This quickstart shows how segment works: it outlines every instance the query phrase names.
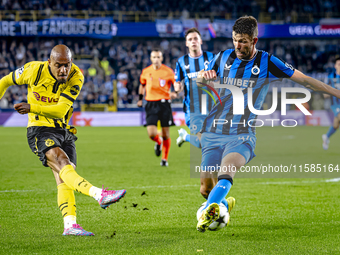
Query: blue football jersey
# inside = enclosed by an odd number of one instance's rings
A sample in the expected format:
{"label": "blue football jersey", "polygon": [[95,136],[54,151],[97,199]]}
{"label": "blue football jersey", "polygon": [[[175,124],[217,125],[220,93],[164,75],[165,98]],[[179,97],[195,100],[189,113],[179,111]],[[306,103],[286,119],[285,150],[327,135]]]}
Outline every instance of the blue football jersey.
{"label": "blue football jersey", "polygon": [[213,53],[209,52],[204,52],[200,57],[194,58],[188,54],[183,56],[179,58],[176,64],[175,79],[176,81],[180,81],[184,80],[184,90],[183,111],[187,114],[196,114],[201,115],[201,111],[202,107],[201,105],[202,101],[202,94],[207,94],[207,113],[211,109],[214,103],[212,98],[202,89],[197,87],[196,80],[199,71],[207,68],[209,63],[214,57]]}
{"label": "blue football jersey", "polygon": [[[329,74],[327,78],[326,84],[330,85],[331,86],[336,89],[340,89],[340,75],[335,72]],[[331,97],[331,104],[332,106],[336,105],[340,105],[340,99],[336,97],[332,96]]]}
{"label": "blue football jersey", "polygon": [[210,62],[207,70],[215,70],[219,79],[221,84],[236,86],[241,89],[244,97],[244,114],[237,115],[233,113],[233,103],[234,97],[230,90],[222,88],[221,96],[222,106],[219,102],[214,106],[205,120],[202,128],[202,132],[209,132],[230,135],[234,135],[246,133],[255,134],[255,128],[248,125],[248,120],[254,120],[258,117],[248,109],[248,88],[252,88],[252,101],[255,109],[260,110],[267,94],[270,82],[275,81],[279,79],[292,77],[294,69],[291,65],[276,57],[264,51],[258,50],[253,58],[249,60],[244,60],[238,59],[234,49],[228,49],[217,54],[214,59]]}

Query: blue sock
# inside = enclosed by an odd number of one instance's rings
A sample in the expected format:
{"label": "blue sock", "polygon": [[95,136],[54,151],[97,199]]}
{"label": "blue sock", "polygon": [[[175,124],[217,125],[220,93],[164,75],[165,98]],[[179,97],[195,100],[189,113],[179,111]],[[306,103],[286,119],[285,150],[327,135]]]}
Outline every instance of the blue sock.
{"label": "blue sock", "polygon": [[204,209],[208,207],[209,205],[213,203],[217,203],[219,205],[223,199],[225,199],[226,196],[229,192],[232,185],[230,181],[225,179],[220,179],[222,180],[219,180],[215,187],[212,190],[209,195],[206,206]]}
{"label": "blue sock", "polygon": [[221,202],[221,203],[225,205],[228,210],[229,208],[228,203],[225,197]]}
{"label": "blue sock", "polygon": [[201,144],[199,138],[195,135],[191,135],[187,134],[185,139],[186,141],[191,143],[193,145],[198,148],[201,148]]}
{"label": "blue sock", "polygon": [[336,129],[332,126],[331,126],[328,131],[327,136],[329,139],[330,137],[330,136],[334,134],[336,131]]}
{"label": "blue sock", "polygon": [[228,203],[225,197],[221,202],[221,203],[225,205],[228,210],[229,208]]}

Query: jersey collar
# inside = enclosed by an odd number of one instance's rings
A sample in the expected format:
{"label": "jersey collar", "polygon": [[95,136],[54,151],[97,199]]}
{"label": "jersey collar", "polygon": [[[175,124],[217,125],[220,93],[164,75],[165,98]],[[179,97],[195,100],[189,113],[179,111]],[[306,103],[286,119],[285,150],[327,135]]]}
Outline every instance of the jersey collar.
{"label": "jersey collar", "polygon": [[253,58],[254,60],[257,55],[258,51],[256,48],[256,52],[252,58],[248,60],[242,59],[239,60],[243,61],[247,61],[248,62],[253,60]]}
{"label": "jersey collar", "polygon": [[48,69],[50,74],[55,81],[57,81],[57,80],[52,73],[49,65],[48,64]]}
{"label": "jersey collar", "polygon": [[196,57],[192,57],[190,54],[189,52],[188,55],[188,56],[193,59],[197,59],[201,57],[203,54],[203,50],[202,53],[200,56]]}

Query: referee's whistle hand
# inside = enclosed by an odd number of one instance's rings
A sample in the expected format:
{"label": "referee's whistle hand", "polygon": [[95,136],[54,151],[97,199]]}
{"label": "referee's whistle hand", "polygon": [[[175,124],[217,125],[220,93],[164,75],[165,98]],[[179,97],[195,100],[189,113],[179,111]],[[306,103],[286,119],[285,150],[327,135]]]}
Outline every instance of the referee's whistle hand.
{"label": "referee's whistle hand", "polygon": [[138,108],[139,107],[142,107],[143,103],[142,99],[141,101],[140,99],[137,103]]}
{"label": "referee's whistle hand", "polygon": [[177,97],[177,93],[173,92],[170,93],[170,98],[172,99],[176,99]]}
{"label": "referee's whistle hand", "polygon": [[19,113],[22,114],[26,114],[30,112],[30,104],[26,103],[19,103],[14,105],[14,109]]}

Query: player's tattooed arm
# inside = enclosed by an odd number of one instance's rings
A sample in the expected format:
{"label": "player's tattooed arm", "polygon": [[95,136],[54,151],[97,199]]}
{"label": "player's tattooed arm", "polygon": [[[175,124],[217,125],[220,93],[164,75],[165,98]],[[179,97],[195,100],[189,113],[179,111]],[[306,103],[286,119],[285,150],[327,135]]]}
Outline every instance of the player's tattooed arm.
{"label": "player's tattooed arm", "polygon": [[199,87],[203,87],[207,85],[206,84],[210,83],[210,81],[212,81],[216,80],[217,77],[216,72],[215,70],[208,70],[206,71],[202,70],[198,73],[197,77],[196,82]]}
{"label": "player's tattooed arm", "polygon": [[306,87],[307,88],[311,89],[314,91],[318,91],[326,93],[334,96],[338,98],[340,98],[340,90],[338,90],[318,80],[303,74],[303,73],[296,69],[291,77],[292,80]]}

